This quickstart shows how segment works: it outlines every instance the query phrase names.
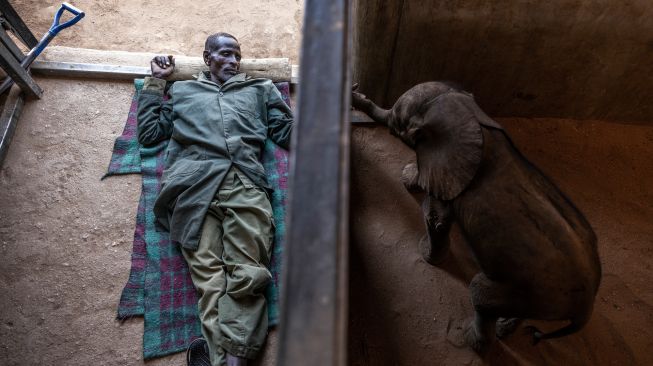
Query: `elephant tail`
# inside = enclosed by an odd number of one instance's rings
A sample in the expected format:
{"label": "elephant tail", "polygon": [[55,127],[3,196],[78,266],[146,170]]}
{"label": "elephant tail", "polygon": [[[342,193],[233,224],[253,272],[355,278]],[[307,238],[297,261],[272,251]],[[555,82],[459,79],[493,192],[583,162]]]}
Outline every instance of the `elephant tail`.
{"label": "elephant tail", "polygon": [[557,338],[565,336],[570,335],[579,331],[586,325],[590,318],[592,311],[592,306],[590,309],[580,316],[575,318],[570,319],[570,324],[552,332],[546,333],[542,333],[537,327],[531,326],[526,327],[526,329],[532,332],[533,340],[533,345],[537,344],[540,340],[545,339]]}

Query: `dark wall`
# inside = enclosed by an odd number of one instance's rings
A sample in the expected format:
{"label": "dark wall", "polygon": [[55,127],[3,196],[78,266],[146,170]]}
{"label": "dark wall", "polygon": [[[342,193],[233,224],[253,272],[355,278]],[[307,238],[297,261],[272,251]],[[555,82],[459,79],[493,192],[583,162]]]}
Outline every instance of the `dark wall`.
{"label": "dark wall", "polygon": [[360,90],[377,102],[389,106],[406,90],[417,83],[430,80],[444,80],[457,81],[474,94],[481,105],[491,116],[553,117],[626,121],[653,121],[653,42],[653,3],[649,0],[609,1],[554,0],[548,1],[514,1],[483,0],[461,1],[439,0],[359,0],[355,4],[355,43],[354,79],[360,83]]}

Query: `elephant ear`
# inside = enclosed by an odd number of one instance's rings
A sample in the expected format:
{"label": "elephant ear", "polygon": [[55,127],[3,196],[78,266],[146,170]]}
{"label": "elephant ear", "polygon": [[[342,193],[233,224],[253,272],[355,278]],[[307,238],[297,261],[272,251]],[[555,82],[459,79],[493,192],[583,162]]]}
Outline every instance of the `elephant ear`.
{"label": "elephant ear", "polygon": [[439,96],[430,102],[422,120],[423,125],[415,142],[415,149],[419,174],[418,181],[419,186],[441,200],[451,200],[458,196],[469,184],[475,175],[481,163],[483,148],[483,136],[481,128],[481,124],[491,127],[500,128],[502,127],[489,118],[476,104],[472,96],[463,92],[449,91]]}

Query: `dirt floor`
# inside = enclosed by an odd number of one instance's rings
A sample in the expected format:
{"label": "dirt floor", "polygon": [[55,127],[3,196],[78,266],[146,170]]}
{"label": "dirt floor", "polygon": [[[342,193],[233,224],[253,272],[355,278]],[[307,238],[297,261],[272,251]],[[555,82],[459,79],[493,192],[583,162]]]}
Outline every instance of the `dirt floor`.
{"label": "dirt floor", "polygon": [[[207,36],[218,31],[228,32],[236,36],[242,44],[243,58],[288,57],[294,65],[298,63],[302,6],[302,0],[265,0],[253,2],[214,0],[200,2],[151,0],[137,1],[103,0],[78,0],[70,3],[86,12],[86,17],[72,28],[62,31],[51,44],[73,47],[140,52],[156,52],[200,56]],[[52,22],[53,16],[62,2],[50,0],[11,0],[13,5],[38,39],[47,31]]]}
{"label": "dirt floor", "polygon": [[[530,336],[521,330],[493,346],[481,358],[462,343],[461,330],[473,313],[467,284],[476,269],[467,249],[455,229],[452,244],[454,259],[438,268],[425,264],[417,251],[417,241],[425,234],[418,204],[405,191],[399,180],[403,165],[415,159],[415,154],[382,128],[357,127],[353,130],[352,173],[352,216],[349,364],[359,365],[653,365],[653,331],[653,268],[653,204],[653,127],[602,122],[549,119],[499,119],[522,152],[557,184],[585,214],[598,236],[603,275],[591,320],[581,332],[564,338],[539,342],[537,346],[531,345]],[[525,325],[533,324],[547,331],[555,330],[566,323],[528,321]]]}
{"label": "dirt floor", "polygon": [[[350,332],[350,365],[530,365],[612,365],[653,364],[653,270],[651,266],[653,255],[653,125],[630,125],[605,122],[543,119],[504,119],[500,120],[523,152],[558,184],[584,212],[597,233],[604,274],[592,320],[580,334],[531,346],[527,337],[519,332],[496,346],[482,359],[460,343],[460,328],[472,311],[466,287],[443,270],[426,265],[417,254],[416,243],[423,231],[416,203],[403,190],[398,179],[402,166],[414,156],[382,128],[354,128],[352,142],[352,248]],[[107,168],[114,139],[119,135],[128,112],[132,83],[47,78],[38,79],[45,92],[43,99],[28,101],[0,175],[0,281],[0,365],[141,365],[142,361],[142,320],[134,319],[122,324],[114,320],[119,294],[128,276],[131,245],[141,177],[123,176],[100,181]],[[275,0],[231,3],[224,1],[184,2],[149,0],[139,2],[91,0],[73,2],[88,14],[80,24],[61,33],[51,44],[74,47],[200,55],[206,35],[215,31],[229,31],[241,40],[245,57],[289,57],[294,64],[298,63],[302,5],[299,0]],[[46,32],[59,2],[14,0],[13,4],[37,36]],[[148,365],[185,365],[183,353],[152,361]],[[270,351],[261,363],[274,364]],[[536,323],[550,330],[560,324]],[[462,261],[461,269],[470,270],[473,265]],[[453,246],[462,259],[465,248]],[[277,341],[273,332],[269,342]]]}

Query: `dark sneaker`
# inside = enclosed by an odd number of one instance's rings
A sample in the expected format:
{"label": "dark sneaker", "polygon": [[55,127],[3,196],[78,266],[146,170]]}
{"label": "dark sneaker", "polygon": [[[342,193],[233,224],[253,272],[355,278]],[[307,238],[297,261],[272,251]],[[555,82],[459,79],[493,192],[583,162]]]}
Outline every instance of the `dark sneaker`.
{"label": "dark sneaker", "polygon": [[211,366],[210,358],[208,350],[208,346],[206,340],[202,338],[198,338],[191,342],[187,350],[187,366]]}

